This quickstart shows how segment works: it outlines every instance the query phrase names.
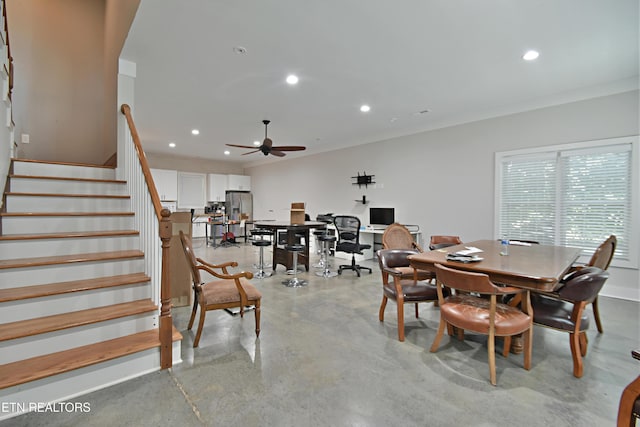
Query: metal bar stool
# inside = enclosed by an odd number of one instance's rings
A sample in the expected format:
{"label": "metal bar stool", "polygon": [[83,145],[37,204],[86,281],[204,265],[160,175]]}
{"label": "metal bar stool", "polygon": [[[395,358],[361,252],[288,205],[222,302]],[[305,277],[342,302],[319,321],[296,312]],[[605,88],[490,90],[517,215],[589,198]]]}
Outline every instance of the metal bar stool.
{"label": "metal bar stool", "polygon": [[285,280],[281,283],[289,287],[301,287],[307,285],[307,281],[297,278],[297,272],[298,256],[300,252],[304,251],[305,246],[301,244],[293,244],[291,245],[286,245],[285,249],[293,254],[293,263],[292,267],[293,277],[287,280]]}
{"label": "metal bar stool", "polygon": [[337,237],[333,235],[325,234],[318,237],[320,241],[323,241],[324,249],[321,262],[325,265],[323,271],[316,272],[316,275],[327,278],[333,277],[339,274],[336,272],[331,272],[329,268],[329,253],[332,243],[336,241]]}
{"label": "metal bar stool", "polygon": [[272,241],[265,239],[265,236],[272,236],[271,230],[261,229],[254,229],[250,232],[254,238],[252,245],[259,247],[259,263],[257,267],[258,270],[254,277],[259,278],[265,278],[271,276],[271,272],[264,272],[264,248],[270,246]]}
{"label": "metal bar stool", "polygon": [[324,262],[325,262],[325,258],[323,257],[324,249],[320,237],[325,235],[327,233],[326,229],[321,229],[319,230],[315,230],[313,233],[316,239],[316,245],[317,247],[316,254],[320,256],[320,259],[318,263],[313,266],[316,268],[323,268],[325,267]]}

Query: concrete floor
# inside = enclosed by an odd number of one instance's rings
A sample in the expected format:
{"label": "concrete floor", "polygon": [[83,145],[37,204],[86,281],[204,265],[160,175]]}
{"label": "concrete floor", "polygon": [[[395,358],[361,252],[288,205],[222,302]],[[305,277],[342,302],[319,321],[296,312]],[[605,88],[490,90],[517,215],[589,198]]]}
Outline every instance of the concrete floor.
{"label": "concrete floor", "polygon": [[[253,281],[263,294],[262,320],[260,340],[255,339],[253,312],[246,313],[244,320],[221,311],[208,312],[199,349],[191,348],[195,331],[186,331],[190,307],[174,308],[174,324],[183,334],[183,363],[171,369],[151,374],[74,399],[91,404],[89,413],[53,414],[28,414],[1,422],[0,426],[388,426],[614,426],[621,390],[640,373],[640,366],[629,351],[640,346],[640,303],[601,297],[601,305],[605,334],[599,335],[594,326],[588,332],[589,348],[585,363],[585,375],[580,379],[573,377],[568,334],[537,327],[534,331],[532,370],[524,371],[522,355],[496,356],[498,386],[490,386],[485,337],[468,335],[463,343],[445,336],[437,353],[428,352],[439,322],[439,311],[431,304],[421,304],[420,319],[415,318],[409,305],[406,311],[406,342],[397,341],[395,303],[387,306],[385,323],[377,321],[382,288],[377,263],[364,262],[375,270],[359,278],[351,272],[329,279],[318,277],[311,271],[300,275],[310,281],[305,288],[287,288],[280,283],[286,276],[281,265],[274,277]],[[205,248],[202,240],[195,240],[196,254],[212,262],[238,260],[242,269],[252,270],[258,251],[249,244],[236,248]]]}

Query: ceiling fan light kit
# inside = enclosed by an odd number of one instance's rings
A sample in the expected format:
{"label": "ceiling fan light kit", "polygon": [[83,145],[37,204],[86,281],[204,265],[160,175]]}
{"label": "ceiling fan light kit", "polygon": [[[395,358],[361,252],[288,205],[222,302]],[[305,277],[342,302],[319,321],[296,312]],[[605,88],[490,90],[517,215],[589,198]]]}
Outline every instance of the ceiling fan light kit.
{"label": "ceiling fan light kit", "polygon": [[263,143],[256,150],[256,146],[251,146],[231,144],[226,144],[227,146],[241,148],[251,149],[252,151],[244,153],[242,154],[245,155],[255,153],[259,151],[263,153],[266,156],[270,154],[279,157],[283,157],[286,155],[285,151],[301,151],[307,148],[303,146],[273,146],[273,142],[267,135],[267,130],[270,120],[262,120],[265,127],[265,137]]}

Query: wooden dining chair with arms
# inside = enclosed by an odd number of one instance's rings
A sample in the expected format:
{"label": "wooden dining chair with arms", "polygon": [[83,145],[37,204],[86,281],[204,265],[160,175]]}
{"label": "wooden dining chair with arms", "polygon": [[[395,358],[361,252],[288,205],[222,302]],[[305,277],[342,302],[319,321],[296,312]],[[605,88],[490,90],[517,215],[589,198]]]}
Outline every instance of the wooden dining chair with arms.
{"label": "wooden dining chair with arms", "polygon": [[354,216],[348,216],[340,215],[334,217],[334,225],[337,231],[338,237],[335,248],[335,252],[344,252],[352,254],[351,264],[339,265],[338,274],[342,274],[343,270],[347,269],[355,271],[360,278],[361,269],[373,273],[371,268],[358,265],[355,260],[355,254],[362,254],[362,250],[371,248],[371,245],[360,243],[360,227],[361,223],[359,218]]}
{"label": "wooden dining chair with arms", "polygon": [[425,302],[434,302],[438,299],[436,287],[428,281],[427,282],[414,280],[413,275],[413,268],[409,266],[408,256],[416,254],[417,250],[407,249],[383,249],[377,251],[378,260],[382,276],[382,289],[383,291],[382,300],[379,311],[379,318],[380,322],[384,322],[384,314],[388,299],[395,301],[397,306],[397,319],[398,337],[399,341],[405,341],[404,314],[404,303],[415,303],[415,315],[418,319],[418,303]]}
{"label": "wooden dining chair with arms", "polygon": [[[194,303],[188,326],[189,331],[192,327],[198,307],[200,307],[200,315],[197,333],[194,340],[193,347],[198,347],[204,324],[206,312],[212,310],[236,308],[240,308],[240,316],[243,318],[245,307],[255,306],[255,333],[258,338],[260,331],[260,310],[261,294],[249,281],[253,276],[252,272],[229,273],[229,267],[237,267],[238,263],[234,261],[215,265],[196,257],[194,253],[191,238],[180,231],[180,237],[185,255],[191,270],[194,292]],[[201,270],[217,278],[205,283],[201,277]]]}
{"label": "wooden dining chair with arms", "polygon": [[[414,239],[407,227],[398,223],[393,223],[386,228],[382,237],[382,243],[383,249],[397,249],[410,250],[414,253],[420,253],[424,252],[422,248]],[[431,280],[435,279],[435,274],[431,272],[423,270],[418,270],[411,267],[409,261],[406,259],[406,265],[398,265],[396,269],[402,273],[402,279],[413,279],[417,281]],[[416,317],[418,317],[418,309],[416,303]]]}
{"label": "wooden dining chair with arms", "polygon": [[430,250],[434,250],[456,245],[463,243],[459,236],[436,235],[432,235],[430,239],[430,244],[429,246]]}
{"label": "wooden dining chair with arms", "polygon": [[[530,299],[529,290],[511,287],[500,287],[492,283],[486,274],[462,271],[435,264],[437,280],[436,279],[438,297],[440,308],[440,322],[437,334],[430,349],[431,352],[436,352],[443,336],[445,327],[450,325],[454,327],[488,336],[488,356],[490,372],[490,383],[496,386],[495,346],[495,337],[505,337],[505,350],[502,354],[507,357],[512,336],[523,333],[524,337],[524,369],[529,370],[531,365],[532,343],[532,320],[529,303]],[[522,297],[521,309],[498,302],[503,295],[521,293]],[[452,295],[446,296],[445,287],[456,291]]]}
{"label": "wooden dining chair with arms", "polygon": [[573,272],[564,278],[559,288],[553,295],[537,293],[532,293],[531,304],[534,315],[534,324],[565,332],[570,333],[570,345],[573,361],[573,375],[579,379],[583,374],[583,363],[582,358],[586,356],[588,342],[586,331],[589,326],[589,318],[584,311],[586,306],[595,300],[607,279],[609,273],[597,267],[585,267]]}

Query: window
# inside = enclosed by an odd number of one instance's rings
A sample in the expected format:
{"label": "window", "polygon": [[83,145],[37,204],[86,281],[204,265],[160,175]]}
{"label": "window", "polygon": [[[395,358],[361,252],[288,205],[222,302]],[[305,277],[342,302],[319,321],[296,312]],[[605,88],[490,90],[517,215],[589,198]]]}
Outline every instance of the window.
{"label": "window", "polygon": [[583,255],[588,258],[600,243],[613,233],[618,240],[613,266],[638,268],[638,204],[639,200],[638,151],[638,137],[634,136],[518,151],[496,153],[496,221],[495,228],[499,237],[505,236],[510,239],[534,240],[544,244],[578,247],[583,249]]}

